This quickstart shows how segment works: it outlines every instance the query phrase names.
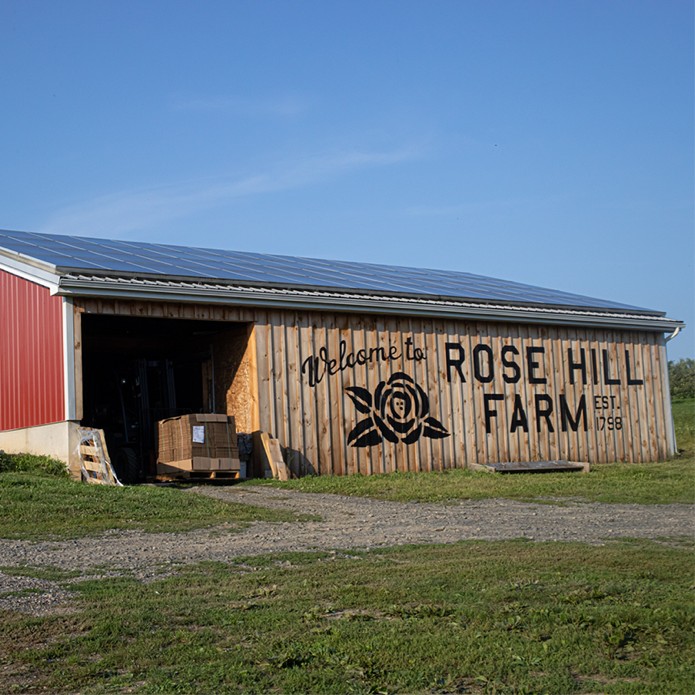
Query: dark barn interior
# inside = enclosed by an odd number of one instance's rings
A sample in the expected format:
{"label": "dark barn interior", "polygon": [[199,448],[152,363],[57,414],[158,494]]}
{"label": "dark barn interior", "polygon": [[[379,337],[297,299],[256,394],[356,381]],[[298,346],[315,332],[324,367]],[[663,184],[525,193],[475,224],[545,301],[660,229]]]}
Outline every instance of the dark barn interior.
{"label": "dark barn interior", "polygon": [[138,482],[154,475],[156,470],[157,420],[192,413],[227,413],[225,392],[231,389],[248,339],[248,324],[234,324],[197,320],[96,315],[85,314],[82,319],[83,363],[83,425],[103,429],[113,465],[122,482]]}

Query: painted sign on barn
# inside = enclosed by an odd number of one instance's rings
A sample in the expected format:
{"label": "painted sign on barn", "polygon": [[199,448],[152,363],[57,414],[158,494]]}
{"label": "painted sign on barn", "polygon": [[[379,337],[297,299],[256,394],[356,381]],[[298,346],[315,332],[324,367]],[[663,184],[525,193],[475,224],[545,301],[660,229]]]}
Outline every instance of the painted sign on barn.
{"label": "painted sign on barn", "polygon": [[[547,386],[549,380],[545,346],[526,346],[523,354],[515,344],[502,344],[499,357],[495,355],[490,345],[480,342],[473,347],[470,360],[466,360],[466,350],[460,342],[444,342],[444,350],[447,381],[458,380],[462,383],[472,381],[482,387],[483,417],[486,434],[490,434],[500,418],[499,408],[504,407],[511,409],[511,416],[504,418],[511,434],[521,430],[527,434],[532,426],[540,433],[544,428],[551,432],[557,427],[562,431],[588,431],[590,424],[588,414],[591,404],[598,413],[592,423],[601,430],[621,430],[623,423],[619,398],[615,395],[594,394],[592,403],[587,403],[586,394],[582,393],[576,402],[571,403],[565,393],[560,392],[557,401],[549,393],[534,393],[530,414],[521,391],[531,386]],[[437,438],[450,436],[445,426],[429,414],[429,398],[421,386],[405,373],[397,372],[378,384],[373,394],[362,386],[349,386],[345,388],[357,411],[366,415],[348,435],[348,444],[358,447],[380,444],[385,440],[394,443],[414,444],[422,436]],[[629,348],[618,356],[618,371],[613,374],[614,365],[608,349],[580,347],[576,355],[571,345],[563,362],[565,383],[571,384],[636,387],[644,385],[644,379],[637,375]],[[427,349],[416,347],[411,336],[405,340],[406,351],[402,354],[396,345],[390,345],[388,349],[375,347],[359,350],[357,354],[347,352],[347,342],[340,341],[339,354],[333,359],[326,347],[321,348],[318,356],[312,355],[303,362],[302,369],[310,386],[315,387],[326,376],[332,376],[359,365],[400,360],[405,363],[427,359]],[[518,386],[511,402],[504,392],[493,387],[500,381]],[[496,365],[501,363],[502,369],[496,375]]]}
{"label": "painted sign on barn", "polygon": [[562,459],[593,462],[654,460],[667,457],[671,449],[669,414],[665,412],[662,373],[666,365],[663,342],[659,334],[492,323],[361,317],[320,314],[309,316],[272,313],[256,325],[259,384],[260,426],[274,432],[290,450],[300,451],[311,471],[334,474],[443,469],[487,462]]}

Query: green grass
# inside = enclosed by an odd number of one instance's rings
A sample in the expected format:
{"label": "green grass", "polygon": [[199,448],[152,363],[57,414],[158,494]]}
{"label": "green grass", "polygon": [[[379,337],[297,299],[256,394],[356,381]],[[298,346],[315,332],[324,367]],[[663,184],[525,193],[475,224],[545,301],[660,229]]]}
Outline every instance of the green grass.
{"label": "green grass", "polygon": [[250,521],[292,521],[300,518],[290,513],[220,501],[188,492],[182,489],[146,486],[117,487],[89,485],[61,477],[20,472],[0,472],[0,537],[32,539],[83,536],[102,532],[111,529],[136,529],[149,532],[182,531],[225,523],[241,528]]}
{"label": "green grass", "polygon": [[678,448],[682,455],[688,457],[695,457],[695,399],[674,399],[672,403],[672,408],[676,438]]}
{"label": "green grass", "polygon": [[285,482],[260,480],[249,481],[244,485],[266,485],[309,492],[364,496],[399,501],[444,502],[451,500],[501,498],[505,499],[559,501],[567,499],[613,503],[663,504],[695,502],[695,458],[676,461],[645,464],[613,464],[597,465],[588,473],[498,474],[461,470],[427,473],[400,473],[370,476],[315,476]]}
{"label": "green grass", "polygon": [[596,464],[589,473],[525,474],[506,475],[474,472],[466,470],[452,470],[440,473],[400,473],[374,476],[310,477],[285,482],[261,480],[251,481],[245,484],[261,484],[310,492],[365,496],[400,501],[440,502],[449,500],[501,498],[521,500],[550,500],[575,499],[608,503],[665,504],[666,503],[695,503],[695,399],[673,401],[673,415],[680,456],[672,461],[642,464]]}
{"label": "green grass", "polygon": [[66,464],[61,461],[48,456],[29,454],[10,454],[0,451],[0,473],[9,472],[27,472],[51,475],[58,477],[67,478],[69,475]]}
{"label": "green grass", "polygon": [[40,618],[6,614],[0,625],[0,640],[5,649],[3,672],[6,692],[15,692],[258,693],[691,693],[695,677],[695,614],[692,591],[693,544],[678,548],[646,542],[618,543],[602,547],[517,541],[496,543],[479,542],[356,553],[346,556],[308,554],[248,559],[229,565],[213,563],[191,566],[175,577],[142,585],[131,579],[89,581],[75,586],[80,595],[77,613]]}

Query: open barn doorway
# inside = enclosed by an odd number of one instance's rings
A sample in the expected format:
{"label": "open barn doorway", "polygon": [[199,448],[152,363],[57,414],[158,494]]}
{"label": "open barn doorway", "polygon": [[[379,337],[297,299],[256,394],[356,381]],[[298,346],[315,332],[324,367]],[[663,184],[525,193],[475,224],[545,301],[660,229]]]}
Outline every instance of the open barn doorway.
{"label": "open barn doorway", "polygon": [[252,324],[213,321],[84,314],[82,320],[83,425],[103,429],[113,464],[120,479],[129,483],[142,481],[155,475],[157,450],[157,422],[165,418],[193,413],[219,413],[236,415],[229,411],[231,402],[248,401],[248,395],[238,390],[248,390],[249,378],[242,370]]}

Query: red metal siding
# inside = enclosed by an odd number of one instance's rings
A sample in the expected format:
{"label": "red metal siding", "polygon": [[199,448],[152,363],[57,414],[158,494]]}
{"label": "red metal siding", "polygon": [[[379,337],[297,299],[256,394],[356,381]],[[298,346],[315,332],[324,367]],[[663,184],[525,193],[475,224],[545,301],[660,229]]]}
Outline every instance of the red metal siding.
{"label": "red metal siding", "polygon": [[5,430],[58,422],[65,418],[64,397],[62,299],[51,295],[48,289],[6,272],[0,270],[0,430]]}

